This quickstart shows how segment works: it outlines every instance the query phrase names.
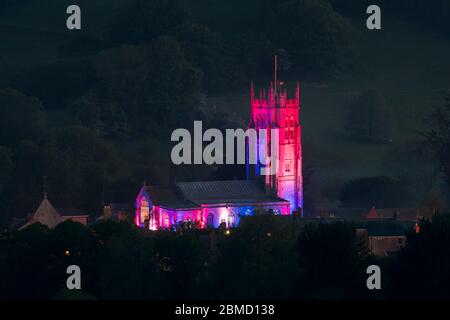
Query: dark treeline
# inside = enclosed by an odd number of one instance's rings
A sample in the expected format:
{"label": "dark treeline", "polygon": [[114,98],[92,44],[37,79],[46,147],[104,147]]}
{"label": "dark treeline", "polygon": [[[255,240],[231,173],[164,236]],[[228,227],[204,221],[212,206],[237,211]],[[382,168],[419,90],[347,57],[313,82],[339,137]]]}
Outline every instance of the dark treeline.
{"label": "dark treeline", "polygon": [[[88,228],[71,221],[63,222],[51,231],[38,223],[23,230],[2,234],[0,240],[0,267],[2,278],[0,285],[0,299],[30,298],[35,299],[165,299],[169,298],[238,299],[284,299],[288,298],[323,299],[449,298],[450,279],[448,275],[450,257],[448,246],[450,226],[449,215],[435,216],[432,221],[420,221],[420,232],[407,231],[407,245],[398,254],[383,258],[371,256],[351,224],[342,222],[326,223],[312,223],[300,228],[291,221],[285,223],[270,215],[254,217],[227,235],[222,231],[194,231],[186,229],[175,232],[162,232],[145,236],[130,223],[104,222]],[[382,290],[368,290],[366,286],[366,268],[373,263],[381,267]],[[81,269],[81,291],[66,290],[66,268],[70,265],[78,265]]]}

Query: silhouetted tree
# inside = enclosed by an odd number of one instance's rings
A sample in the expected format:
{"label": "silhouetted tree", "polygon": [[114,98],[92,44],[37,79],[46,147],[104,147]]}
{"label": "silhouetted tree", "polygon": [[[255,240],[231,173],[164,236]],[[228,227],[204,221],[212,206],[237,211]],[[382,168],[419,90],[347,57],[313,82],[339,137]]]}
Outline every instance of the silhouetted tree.
{"label": "silhouetted tree", "polygon": [[368,90],[355,97],[351,103],[346,122],[346,127],[351,138],[357,141],[370,142],[381,142],[385,143],[391,141],[392,139],[394,120],[394,115],[391,109],[386,104],[384,97],[378,92],[374,90]]}
{"label": "silhouetted tree", "polygon": [[428,131],[422,133],[424,140],[424,148],[430,150],[434,158],[440,164],[440,170],[447,185],[450,185],[450,92],[445,97],[445,103],[441,106],[436,106],[431,115],[427,120],[429,127]]}
{"label": "silhouetted tree", "polygon": [[352,225],[340,222],[334,223],[312,223],[305,226],[304,230],[299,237],[297,255],[300,268],[298,284],[299,286],[298,291],[301,297],[311,299],[332,299],[355,298],[362,297],[362,293],[367,289],[365,285],[365,260],[367,256],[367,249],[362,241],[356,237],[356,230]]}
{"label": "silhouetted tree", "polygon": [[364,207],[368,208],[373,206],[380,207],[401,207],[408,204],[409,194],[409,190],[402,181],[391,177],[382,176],[378,177],[369,177],[352,180],[345,184],[341,191],[340,196],[341,205],[345,207]]}
{"label": "silhouetted tree", "polygon": [[392,267],[391,281],[393,282],[393,292],[394,296],[399,298],[428,299],[446,299],[450,298],[450,275],[448,271],[450,268],[450,248],[448,244],[450,241],[450,215],[436,215],[430,220],[423,220],[419,223],[420,229],[418,233],[413,230],[408,231],[407,236],[407,244],[398,254]]}
{"label": "silhouetted tree", "polygon": [[270,9],[266,22],[266,32],[273,41],[279,46],[286,49],[290,54],[294,63],[293,68],[296,70],[309,71],[330,72],[332,73],[343,69],[348,63],[348,58],[351,51],[351,43],[353,40],[353,31],[351,25],[340,14],[335,11],[328,1],[324,0],[295,0],[293,1],[285,1]]}
{"label": "silhouetted tree", "polygon": [[35,140],[43,135],[45,128],[45,115],[44,110],[40,101],[34,97],[27,96],[17,90],[11,89],[2,89],[0,92],[0,142],[4,145],[11,146],[24,139]]}

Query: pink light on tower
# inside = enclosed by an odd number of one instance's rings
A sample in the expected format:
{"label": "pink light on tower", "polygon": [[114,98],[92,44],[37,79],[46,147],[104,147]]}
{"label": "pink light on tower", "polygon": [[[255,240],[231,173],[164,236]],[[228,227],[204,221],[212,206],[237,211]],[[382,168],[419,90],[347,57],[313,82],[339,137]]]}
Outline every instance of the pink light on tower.
{"label": "pink light on tower", "polygon": [[[303,211],[302,149],[300,115],[301,106],[300,95],[300,87],[299,82],[296,83],[295,94],[293,98],[288,97],[287,89],[283,87],[284,83],[278,80],[278,65],[277,56],[275,56],[274,67],[274,81],[270,83],[268,91],[264,88],[259,90],[259,95],[255,95],[255,89],[252,81],[250,92],[250,113],[251,119],[249,127],[256,129],[266,129],[279,128],[278,143],[278,165],[277,174],[270,176],[265,176],[265,184],[267,193],[290,201],[290,209],[291,213],[296,210]],[[259,156],[259,149],[270,150],[270,146],[274,142],[270,136],[263,140],[258,134],[255,144],[247,148],[254,150],[255,154]],[[247,162],[247,174],[249,178],[257,178],[259,175],[259,165],[252,167]],[[261,159],[257,159],[259,164]]]}

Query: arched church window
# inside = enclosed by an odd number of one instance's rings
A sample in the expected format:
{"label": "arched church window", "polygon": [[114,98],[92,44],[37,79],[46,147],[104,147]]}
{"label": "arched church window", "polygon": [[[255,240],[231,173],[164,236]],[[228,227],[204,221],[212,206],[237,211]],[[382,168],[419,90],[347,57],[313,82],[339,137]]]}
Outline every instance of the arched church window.
{"label": "arched church window", "polygon": [[152,230],[157,230],[158,228],[157,218],[157,214],[155,210],[152,210],[150,214],[149,221],[149,229]]}
{"label": "arched church window", "polygon": [[140,202],[140,219],[141,223],[144,223],[145,220],[149,219],[149,213],[150,215],[149,208],[149,204],[146,198],[142,198]]}
{"label": "arched church window", "polygon": [[214,214],[211,212],[210,212],[207,217],[207,226],[211,228],[214,227]]}
{"label": "arched church window", "polygon": [[165,212],[162,217],[162,224],[164,228],[169,228],[171,224],[170,223],[170,214],[166,212]]}
{"label": "arched church window", "polygon": [[235,221],[236,223],[235,219],[236,217],[233,211],[231,211],[228,216],[228,227],[234,227],[235,225]]}

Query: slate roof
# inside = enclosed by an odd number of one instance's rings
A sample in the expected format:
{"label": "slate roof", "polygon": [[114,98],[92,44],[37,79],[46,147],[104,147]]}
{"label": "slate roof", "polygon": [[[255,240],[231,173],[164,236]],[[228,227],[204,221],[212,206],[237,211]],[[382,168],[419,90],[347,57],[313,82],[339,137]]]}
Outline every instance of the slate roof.
{"label": "slate roof", "polygon": [[232,202],[237,203],[245,203],[249,202],[253,203],[258,202],[287,202],[286,200],[265,194],[264,186],[257,181],[253,180],[225,180],[221,181],[211,181],[189,182],[178,182],[176,185],[183,195],[186,198],[196,203],[204,203],[204,204]]}
{"label": "slate roof", "polygon": [[379,237],[384,236],[404,236],[407,229],[412,229],[415,223],[413,221],[383,220],[379,220],[377,221],[368,221],[364,223],[358,224],[358,228],[362,228],[367,229],[368,235],[369,236]]}
{"label": "slate roof", "polygon": [[172,209],[190,209],[199,208],[201,204],[242,203],[280,202],[287,202],[286,200],[276,197],[267,195],[262,185],[256,181],[248,180],[227,180],[222,181],[179,182],[171,186],[145,186],[144,188],[154,205]]}
{"label": "slate roof", "polygon": [[186,199],[181,193],[177,191],[175,186],[146,186],[145,189],[153,204],[159,206],[167,208],[176,209],[191,209],[198,208],[198,205]]}

